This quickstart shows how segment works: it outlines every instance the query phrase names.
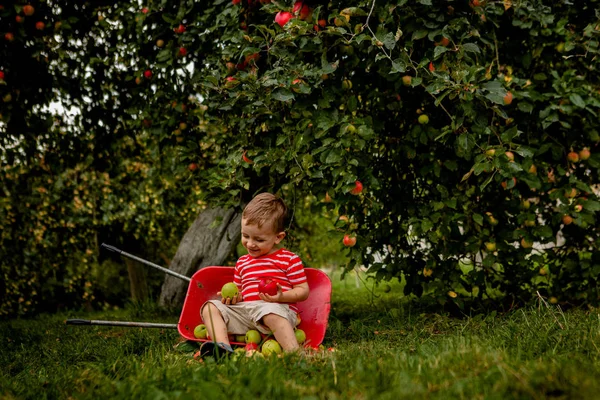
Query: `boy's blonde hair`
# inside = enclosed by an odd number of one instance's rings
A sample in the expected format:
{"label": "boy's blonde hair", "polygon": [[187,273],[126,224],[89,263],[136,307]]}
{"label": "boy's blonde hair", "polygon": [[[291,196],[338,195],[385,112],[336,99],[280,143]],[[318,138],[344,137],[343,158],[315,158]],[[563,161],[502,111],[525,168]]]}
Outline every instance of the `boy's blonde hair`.
{"label": "boy's blonde hair", "polygon": [[256,225],[260,227],[267,223],[271,225],[276,233],[285,231],[285,221],[287,214],[287,207],[282,199],[270,193],[261,193],[253,198],[248,204],[243,211],[242,218],[246,220],[246,224],[251,225]]}

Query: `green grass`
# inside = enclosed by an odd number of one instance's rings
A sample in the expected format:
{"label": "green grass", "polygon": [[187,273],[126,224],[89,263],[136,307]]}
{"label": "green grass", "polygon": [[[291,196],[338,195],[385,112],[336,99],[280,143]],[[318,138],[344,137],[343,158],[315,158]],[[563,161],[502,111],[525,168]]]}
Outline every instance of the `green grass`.
{"label": "green grass", "polygon": [[368,281],[357,288],[352,275],[343,281],[334,278],[334,296],[325,346],[337,349],[312,358],[289,355],[283,358],[226,360],[219,363],[207,358],[203,363],[193,360],[190,353],[173,349],[179,338],[175,330],[104,327],[94,326],[80,327],[63,325],[66,318],[138,320],[176,323],[178,315],[167,315],[149,306],[102,313],[48,315],[32,318],[0,322],[0,398],[62,398],[95,399],[99,398],[188,399],[206,398],[217,399],[291,398],[314,399],[477,399],[533,398],[538,399],[596,398],[600,390],[600,316],[597,311],[572,310],[566,313],[542,302],[537,306],[501,315],[491,315],[460,319],[422,311],[402,297],[399,282],[391,282],[392,290],[388,293]]}

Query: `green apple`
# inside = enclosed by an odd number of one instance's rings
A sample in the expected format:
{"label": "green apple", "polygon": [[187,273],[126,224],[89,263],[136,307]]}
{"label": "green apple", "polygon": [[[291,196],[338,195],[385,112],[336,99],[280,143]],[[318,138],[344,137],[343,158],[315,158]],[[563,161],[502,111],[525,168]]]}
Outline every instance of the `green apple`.
{"label": "green apple", "polygon": [[283,351],[280,345],[276,340],[271,339],[266,341],[263,343],[261,351],[263,355],[268,356],[272,354],[281,354]]}
{"label": "green apple", "polygon": [[246,332],[245,339],[245,343],[253,343],[258,344],[261,342],[262,338],[260,334],[257,330],[249,330]]}
{"label": "green apple", "polygon": [[200,339],[206,339],[207,337],[207,330],[205,325],[204,324],[200,324],[194,328],[194,332],[193,333],[195,338]]}
{"label": "green apple", "polygon": [[231,299],[236,298],[239,292],[238,287],[232,282],[230,282],[223,285],[221,291],[221,296],[224,298],[229,298]]}
{"label": "green apple", "polygon": [[418,117],[418,122],[421,124],[428,124],[429,122],[429,117],[425,114],[423,114]]}
{"label": "green apple", "polygon": [[303,344],[306,340],[306,336],[305,332],[301,329],[296,329],[295,331],[295,335],[297,340],[299,344]]}
{"label": "green apple", "polygon": [[235,335],[234,341],[237,342],[241,343],[245,343],[245,337],[247,336],[243,335]]}

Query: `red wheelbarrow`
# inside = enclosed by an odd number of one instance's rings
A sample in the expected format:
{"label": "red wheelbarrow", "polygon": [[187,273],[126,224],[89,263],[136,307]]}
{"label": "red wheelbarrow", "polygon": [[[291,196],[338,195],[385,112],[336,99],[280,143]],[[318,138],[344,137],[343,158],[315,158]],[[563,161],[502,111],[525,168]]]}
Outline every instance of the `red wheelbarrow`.
{"label": "red wheelbarrow", "polygon": [[[178,329],[181,336],[189,341],[203,342],[210,341],[210,339],[197,339],[193,333],[195,327],[203,322],[200,313],[200,308],[207,300],[220,299],[217,294],[225,283],[233,281],[234,267],[212,266],[201,268],[190,278],[125,252],[113,246],[102,243],[101,247],[142,263],[189,282],[188,289],[178,324],[169,324],[142,322],[114,321],[68,319],[65,324],[74,325],[95,325]],[[316,348],[322,343],[327,327],[330,309],[331,287],[331,282],[328,276],[321,270],[310,268],[305,268],[308,283],[310,291],[308,299],[297,304],[301,321],[297,328],[303,330],[306,335],[306,341],[304,345]],[[232,345],[245,345],[245,343],[232,341]]]}

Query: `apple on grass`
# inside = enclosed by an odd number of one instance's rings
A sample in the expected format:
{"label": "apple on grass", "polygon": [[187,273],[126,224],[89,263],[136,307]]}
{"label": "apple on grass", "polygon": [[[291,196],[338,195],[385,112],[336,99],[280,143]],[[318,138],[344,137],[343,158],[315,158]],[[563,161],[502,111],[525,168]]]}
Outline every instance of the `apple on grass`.
{"label": "apple on grass", "polygon": [[247,343],[244,348],[246,350],[244,351],[249,351],[258,350],[258,344],[254,343]]}
{"label": "apple on grass", "polygon": [[276,340],[271,339],[269,340],[268,340],[263,343],[261,351],[263,355],[268,356],[272,354],[280,355],[283,351],[280,345]]}
{"label": "apple on grass", "polygon": [[239,290],[237,286],[232,282],[228,282],[222,286],[221,293],[222,298],[227,298],[232,299],[238,296]]}

